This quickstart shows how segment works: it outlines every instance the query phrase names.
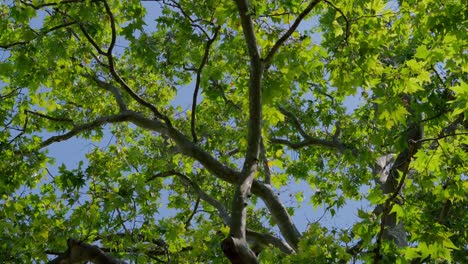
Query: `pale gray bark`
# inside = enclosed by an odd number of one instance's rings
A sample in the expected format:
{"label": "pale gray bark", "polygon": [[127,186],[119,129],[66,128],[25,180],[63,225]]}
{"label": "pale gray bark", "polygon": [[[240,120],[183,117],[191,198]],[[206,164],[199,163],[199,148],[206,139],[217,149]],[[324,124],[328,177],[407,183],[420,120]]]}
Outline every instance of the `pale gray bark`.
{"label": "pale gray bark", "polygon": [[68,249],[63,254],[47,263],[52,264],[75,264],[82,263],[87,261],[91,262],[95,264],[125,264],[125,262],[119,260],[101,250],[99,247],[82,242],[71,238],[67,240]]}

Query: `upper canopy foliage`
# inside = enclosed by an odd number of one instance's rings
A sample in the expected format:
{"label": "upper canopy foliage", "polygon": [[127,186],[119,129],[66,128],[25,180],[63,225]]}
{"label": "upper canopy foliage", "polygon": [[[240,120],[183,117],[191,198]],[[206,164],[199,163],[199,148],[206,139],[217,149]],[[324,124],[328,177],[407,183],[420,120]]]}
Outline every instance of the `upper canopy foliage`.
{"label": "upper canopy foliage", "polygon": [[[227,263],[226,255],[232,261],[275,263],[344,263],[353,259],[377,263],[466,262],[468,253],[466,171],[468,159],[468,7],[463,0],[373,1],[363,0],[199,1],[177,0],[147,1],[85,0],[19,0],[0,4],[0,79],[0,263],[45,262],[66,251],[66,237],[101,246],[121,259],[143,263]],[[310,207],[310,219],[318,219],[311,208],[324,207],[331,218],[352,200],[367,201],[373,207],[349,213],[360,218],[342,230],[319,221],[306,225],[291,220],[299,205]],[[78,165],[55,164],[48,147],[74,137],[97,144]],[[100,140],[111,136],[109,143],[99,145]],[[378,165],[376,159],[389,162]]]}

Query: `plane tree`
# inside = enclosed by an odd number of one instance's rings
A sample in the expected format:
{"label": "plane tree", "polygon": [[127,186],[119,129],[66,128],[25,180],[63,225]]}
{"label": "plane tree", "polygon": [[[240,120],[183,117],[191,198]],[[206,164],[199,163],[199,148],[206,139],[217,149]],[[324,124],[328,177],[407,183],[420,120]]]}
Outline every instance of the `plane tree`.
{"label": "plane tree", "polygon": [[[467,5],[461,0],[385,1],[338,0],[286,1],[207,1],[21,0],[3,2],[0,6],[1,89],[0,96],[0,255],[4,263],[48,262],[53,263],[119,263],[123,261],[139,263],[276,263],[345,263],[355,261],[370,263],[422,263],[465,262],[467,254],[466,175],[468,156],[468,80]],[[79,164],[55,164],[59,154],[49,149],[73,138],[86,145],[87,152]],[[347,209],[349,226],[336,227],[319,220],[312,209],[321,207],[330,220]],[[292,217],[299,207],[310,207],[310,221]],[[349,211],[348,204],[363,200],[371,206]]]}

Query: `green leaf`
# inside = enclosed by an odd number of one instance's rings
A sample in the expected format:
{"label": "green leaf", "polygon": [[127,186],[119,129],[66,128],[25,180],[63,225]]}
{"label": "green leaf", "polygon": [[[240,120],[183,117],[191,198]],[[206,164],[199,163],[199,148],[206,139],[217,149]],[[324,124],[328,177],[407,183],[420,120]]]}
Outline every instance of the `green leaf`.
{"label": "green leaf", "polygon": [[[0,81],[0,257],[5,263],[39,263],[53,261],[45,252],[58,252],[58,258],[67,259],[67,237],[109,249],[115,257],[129,263],[150,263],[155,261],[178,263],[225,263],[229,261],[219,247],[227,236],[234,236],[242,249],[251,248],[260,263],[372,263],[372,252],[379,252],[383,263],[405,263],[429,257],[432,263],[466,263],[466,185],[468,97],[466,47],[466,3],[462,1],[332,1],[250,1],[248,8],[233,1],[158,1],[157,5],[140,1],[31,1],[0,3]],[[380,175],[392,171],[400,176],[381,183]],[[396,214],[398,226],[394,224],[386,214]],[[381,165],[381,157],[394,157]],[[386,209],[378,213],[375,204]],[[391,237],[400,234],[398,244]]]}

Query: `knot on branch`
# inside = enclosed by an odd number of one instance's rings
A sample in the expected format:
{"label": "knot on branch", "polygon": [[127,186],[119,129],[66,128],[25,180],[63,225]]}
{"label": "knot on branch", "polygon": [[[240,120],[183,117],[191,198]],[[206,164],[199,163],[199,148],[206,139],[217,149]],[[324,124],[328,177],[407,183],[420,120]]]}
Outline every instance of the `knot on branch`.
{"label": "knot on branch", "polygon": [[257,258],[255,254],[249,247],[246,241],[234,237],[230,235],[221,242],[221,247],[226,257],[234,264],[258,264]]}

